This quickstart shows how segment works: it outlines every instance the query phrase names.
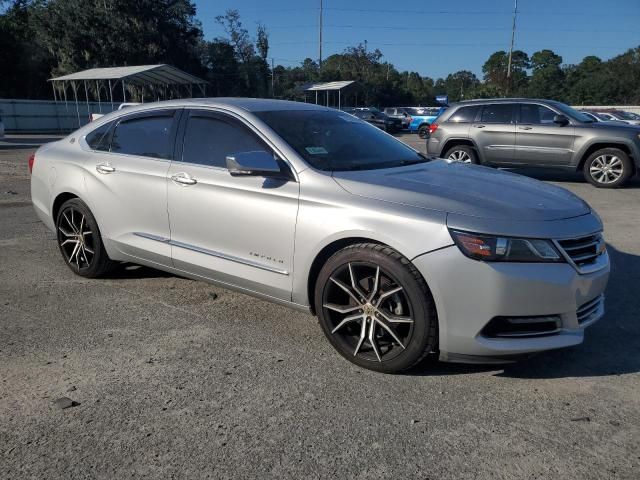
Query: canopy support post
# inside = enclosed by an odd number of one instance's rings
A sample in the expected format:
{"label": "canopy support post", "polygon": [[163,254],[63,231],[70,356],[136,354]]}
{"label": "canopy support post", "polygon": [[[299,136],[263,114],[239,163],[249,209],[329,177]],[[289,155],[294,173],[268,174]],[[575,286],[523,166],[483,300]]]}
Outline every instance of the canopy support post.
{"label": "canopy support post", "polygon": [[113,112],[114,108],[113,94],[111,80],[108,80],[108,83],[110,95],[111,108]]}
{"label": "canopy support post", "polygon": [[87,110],[87,118],[91,119],[91,114],[89,105],[88,92],[87,84],[86,79],[84,82],[83,80],[84,86],[85,94]]}
{"label": "canopy support post", "polygon": [[96,91],[98,100],[99,108],[99,112],[102,113],[101,99],[100,96],[100,88],[99,83],[96,79]]}
{"label": "canopy support post", "polygon": [[77,90],[77,86],[74,80],[71,83],[74,94],[75,103],[77,116],[78,125],[79,129],[81,127],[81,123],[80,118],[78,101]]}
{"label": "canopy support post", "polygon": [[127,103],[126,96],[125,82],[123,78],[122,83],[123,101],[123,103]]}

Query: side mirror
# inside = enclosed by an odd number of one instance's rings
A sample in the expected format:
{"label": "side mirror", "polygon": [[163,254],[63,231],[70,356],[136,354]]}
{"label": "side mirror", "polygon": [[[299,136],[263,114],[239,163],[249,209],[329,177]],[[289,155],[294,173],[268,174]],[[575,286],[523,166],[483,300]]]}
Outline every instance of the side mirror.
{"label": "side mirror", "polygon": [[565,126],[569,124],[569,120],[566,116],[561,114],[558,114],[553,117],[553,123],[558,124],[562,126]]}
{"label": "side mirror", "polygon": [[240,152],[226,157],[226,166],[232,176],[250,176],[273,177],[282,177],[284,176],[277,161],[271,153],[264,151],[250,151],[246,152]]}

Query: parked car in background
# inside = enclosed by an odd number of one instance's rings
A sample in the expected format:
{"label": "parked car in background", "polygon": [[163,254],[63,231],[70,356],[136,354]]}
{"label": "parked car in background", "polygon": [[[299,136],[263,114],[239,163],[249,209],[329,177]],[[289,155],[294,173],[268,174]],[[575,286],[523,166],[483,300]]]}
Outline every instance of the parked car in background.
{"label": "parked car in background", "polygon": [[384,113],[390,117],[400,119],[401,123],[402,129],[408,129],[410,124],[412,120],[411,114],[409,111],[409,107],[388,107],[384,109]]}
{"label": "parked car in background", "polygon": [[640,130],[630,125],[614,125],[594,122],[590,117],[560,102],[530,99],[486,99],[461,102],[451,107],[431,125],[426,150],[431,155],[459,161],[502,167],[524,166],[553,167],[582,171],[586,180],[598,187],[612,188],[624,185],[640,168]]}
{"label": "parked car in background", "polygon": [[584,110],[580,110],[580,112],[590,118],[595,122],[602,122],[612,124],[624,124],[626,123],[618,120],[614,120],[608,119],[604,116],[599,115],[595,112]]}
{"label": "parked car in background", "polygon": [[377,109],[372,107],[365,107],[349,108],[347,107],[342,110],[353,115],[375,126],[388,133],[398,133],[402,128],[401,119],[390,117]]}
{"label": "parked car in background", "polygon": [[428,158],[396,139],[339,110],[304,103],[259,99],[218,99],[213,98],[151,103],[108,114],[59,141],[42,146],[29,160],[32,199],[36,214],[54,234],[64,263],[80,277],[103,276],[117,261],[141,264],[197,280],[203,280],[317,315],[324,334],[339,354],[358,365],[385,373],[409,369],[434,351],[445,361],[506,363],[535,352],[578,345],[583,341],[585,329],[604,316],[604,295],[610,269],[600,218],[585,202],[565,189],[511,173]]}
{"label": "parked car in background", "polygon": [[411,121],[408,128],[411,133],[417,133],[422,138],[426,138],[428,134],[430,124],[446,109],[443,107],[409,107],[408,110],[411,116]]}
{"label": "parked car in background", "polygon": [[588,110],[580,110],[581,113],[583,113],[593,119],[597,122],[604,122],[612,124],[618,123],[619,124],[629,124],[623,121],[616,118],[612,115],[608,113],[598,111]]}
{"label": "parked car in background", "polygon": [[3,122],[1,115],[0,118],[0,138],[4,138],[5,134],[5,126]]}
{"label": "parked car in background", "polygon": [[626,111],[611,109],[613,110],[598,111],[598,113],[604,114],[609,116],[616,120],[622,121],[629,124],[634,125],[640,125],[640,118],[635,114],[631,112],[626,112]]}

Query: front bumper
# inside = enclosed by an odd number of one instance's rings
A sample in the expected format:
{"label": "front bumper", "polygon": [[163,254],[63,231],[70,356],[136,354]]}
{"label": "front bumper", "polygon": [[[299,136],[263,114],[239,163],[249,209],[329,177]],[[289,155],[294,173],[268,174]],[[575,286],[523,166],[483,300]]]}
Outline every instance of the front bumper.
{"label": "front bumper", "polygon": [[[601,318],[604,312],[603,294],[608,280],[610,270],[608,254],[604,253],[599,259],[600,269],[590,274],[579,274],[571,264],[501,263],[487,263],[470,259],[463,255],[455,245],[416,257],[413,262],[425,279],[432,292],[437,308],[439,324],[439,347],[441,360],[471,363],[509,362],[518,357],[542,351],[578,345],[583,341],[585,328]],[[494,317],[528,317],[533,316],[558,316],[560,324],[556,332],[550,334],[511,338],[496,338],[485,336],[482,330]],[[578,318],[578,311],[591,304],[597,304],[589,318]]]}

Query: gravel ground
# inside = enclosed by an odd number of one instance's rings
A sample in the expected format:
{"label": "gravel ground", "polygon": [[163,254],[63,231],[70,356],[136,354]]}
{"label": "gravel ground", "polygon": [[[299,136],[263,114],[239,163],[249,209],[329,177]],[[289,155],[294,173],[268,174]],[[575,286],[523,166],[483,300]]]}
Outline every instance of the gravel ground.
{"label": "gravel ground", "polygon": [[[546,353],[507,368],[446,365],[432,359],[405,375],[385,375],[359,369],[338,356],[323,337],[315,318],[230,291],[145,268],[125,265],[107,279],[87,280],[73,275],[59,256],[54,237],[37,219],[30,204],[26,160],[30,151],[10,140],[0,143],[0,478],[122,478],[126,476],[162,478],[397,478],[444,479],[489,478],[637,479],[640,471],[640,241],[640,182],[616,191],[597,190],[572,175],[524,172],[566,187],[586,199],[603,217],[613,265],[605,318],[589,329],[584,345],[572,349]],[[73,407],[62,409],[54,401],[66,396]],[[416,136],[404,136],[407,142],[422,147]]]}

